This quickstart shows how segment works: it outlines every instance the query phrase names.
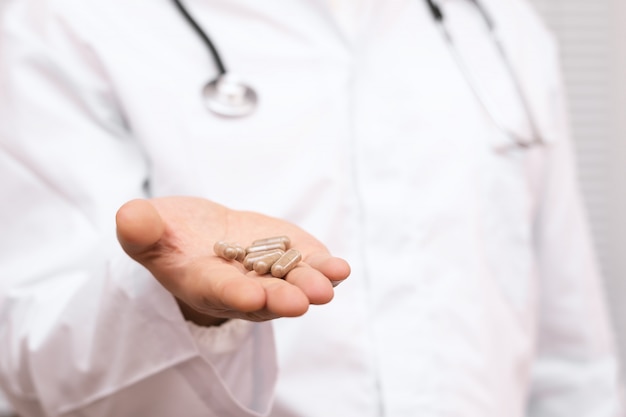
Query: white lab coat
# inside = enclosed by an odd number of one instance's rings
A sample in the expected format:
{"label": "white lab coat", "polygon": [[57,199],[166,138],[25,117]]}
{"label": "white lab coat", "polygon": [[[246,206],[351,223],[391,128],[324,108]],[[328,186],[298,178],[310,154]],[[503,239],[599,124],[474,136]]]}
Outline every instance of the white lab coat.
{"label": "white lab coat", "polygon": [[[512,139],[499,130],[478,103],[423,1],[309,1],[187,0],[186,5],[218,46],[227,66],[256,88],[261,104],[253,116],[234,120],[217,118],[204,108],[199,91],[216,73],[207,50],[168,0],[3,0],[0,39],[0,385],[21,416],[323,416],[604,417],[620,415],[617,366],[600,283],[576,186],[554,41],[522,0],[485,0],[530,104],[545,147],[500,149]],[[171,296],[144,270],[121,252],[114,236],[114,213],[122,203],[136,196],[198,195],[237,209],[253,210],[290,220],[324,241],[335,255],[348,259],[354,271],[329,305],[312,307],[304,317],[257,324],[234,320],[218,328],[204,329],[185,322]],[[482,22],[468,1],[450,0],[441,3],[457,29],[467,26],[458,42],[487,69],[498,67],[479,51],[491,45]],[[506,118],[523,131],[527,121],[517,106],[501,106]]]}

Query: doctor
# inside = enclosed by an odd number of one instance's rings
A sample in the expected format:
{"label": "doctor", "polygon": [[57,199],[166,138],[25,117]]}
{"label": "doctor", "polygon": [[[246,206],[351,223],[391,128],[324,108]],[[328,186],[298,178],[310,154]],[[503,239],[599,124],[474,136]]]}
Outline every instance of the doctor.
{"label": "doctor", "polygon": [[[554,41],[523,0],[483,0],[304,1],[188,0],[178,5],[171,1],[75,0],[5,0],[0,9],[0,258],[0,385],[19,416],[228,416],[317,417],[321,416],[620,417],[618,365],[598,274],[577,188]],[[247,244],[255,238],[286,233],[303,252],[305,260],[283,280],[248,273],[212,255],[212,245],[221,238]],[[230,76],[218,86],[221,72]]]}

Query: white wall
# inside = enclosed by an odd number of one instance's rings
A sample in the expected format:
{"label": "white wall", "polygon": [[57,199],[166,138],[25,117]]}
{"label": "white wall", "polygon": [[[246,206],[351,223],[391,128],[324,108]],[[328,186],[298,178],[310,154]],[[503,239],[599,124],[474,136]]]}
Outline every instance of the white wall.
{"label": "white wall", "polygon": [[609,62],[612,66],[611,79],[612,90],[613,132],[610,145],[611,157],[611,167],[609,189],[609,199],[610,205],[609,220],[610,228],[607,234],[608,247],[608,282],[611,293],[612,306],[621,347],[623,361],[626,366],[626,188],[625,184],[626,176],[626,0],[611,0],[611,7],[611,41],[612,54]]}
{"label": "white wall", "polygon": [[606,279],[607,292],[623,365],[626,371],[626,189],[624,183],[626,176],[626,0],[531,0],[560,41],[562,62],[568,93],[571,119],[578,157],[580,180],[587,206],[600,262]]}

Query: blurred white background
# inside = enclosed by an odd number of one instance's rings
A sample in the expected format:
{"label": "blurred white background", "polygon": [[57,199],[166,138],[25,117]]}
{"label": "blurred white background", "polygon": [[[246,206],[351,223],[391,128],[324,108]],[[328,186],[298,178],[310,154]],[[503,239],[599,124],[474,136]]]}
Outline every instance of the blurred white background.
{"label": "blurred white background", "polygon": [[624,369],[626,364],[626,187],[624,183],[626,179],[626,0],[530,0],[560,42],[563,69],[569,97],[570,114],[579,165],[579,176],[587,207],[597,250],[605,278],[608,297]]}
{"label": "blurred white background", "polygon": [[607,292],[610,303],[624,370],[626,363],[626,187],[624,183],[626,176],[626,0],[531,0],[559,41],[563,68],[568,94],[570,115],[579,163],[579,176],[590,219],[596,247],[606,281]]}

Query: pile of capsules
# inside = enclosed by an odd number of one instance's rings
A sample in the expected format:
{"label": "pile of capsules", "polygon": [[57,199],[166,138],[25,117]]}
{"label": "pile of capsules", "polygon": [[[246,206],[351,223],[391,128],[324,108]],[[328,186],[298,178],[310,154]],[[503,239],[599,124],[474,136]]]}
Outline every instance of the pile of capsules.
{"label": "pile of capsules", "polygon": [[254,270],[257,274],[262,275],[269,273],[274,277],[283,278],[301,261],[302,257],[301,253],[297,250],[290,247],[290,239],[286,236],[278,236],[256,240],[248,247],[244,249],[243,247],[237,244],[224,241],[215,242],[214,249],[215,254],[227,260],[234,260],[242,263],[247,270]]}

